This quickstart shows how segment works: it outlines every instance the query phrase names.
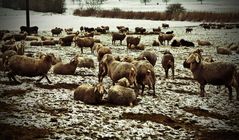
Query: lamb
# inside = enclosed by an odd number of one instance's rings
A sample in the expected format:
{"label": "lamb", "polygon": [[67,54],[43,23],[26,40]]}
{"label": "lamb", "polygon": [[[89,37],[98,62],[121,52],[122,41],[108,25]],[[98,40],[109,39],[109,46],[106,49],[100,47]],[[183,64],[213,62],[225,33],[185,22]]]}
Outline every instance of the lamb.
{"label": "lamb", "polygon": [[125,39],[126,35],[125,33],[119,33],[113,32],[112,35],[112,44],[115,45],[115,41],[118,40],[120,40],[120,45],[122,45],[122,41]]}
{"label": "lamb", "polygon": [[62,28],[61,28],[55,27],[55,28],[51,30],[52,36],[57,35],[58,37],[59,33],[60,35],[63,30]]}
{"label": "lamb", "polygon": [[135,90],[137,90],[136,77],[137,71],[136,73],[136,68],[133,64],[126,62],[122,62],[116,61],[113,55],[111,54],[105,54],[103,58],[99,64],[99,75],[98,73],[99,82],[102,82],[104,77],[108,74],[108,75],[111,79],[113,81],[113,85],[120,79],[124,77],[126,77],[129,81],[130,85],[134,84]]}
{"label": "lamb", "polygon": [[182,40],[181,38],[180,43],[182,46],[190,47],[194,47],[195,46],[194,43],[183,39]]}
{"label": "lamb", "polygon": [[91,53],[93,53],[94,39],[91,37],[84,37],[82,38],[77,38],[75,41],[76,45],[80,48],[81,48],[81,53],[83,53],[83,47],[89,47],[91,49]]}
{"label": "lamb", "polygon": [[78,65],[76,66],[80,67],[91,68],[95,68],[94,61],[92,58],[82,57],[84,56],[78,56]]}
{"label": "lamb", "polygon": [[141,94],[142,96],[144,91],[145,85],[148,85],[149,89],[153,88],[153,96],[157,96],[155,94],[155,87],[156,79],[153,65],[147,60],[141,60],[139,61],[134,61],[132,62],[135,66],[137,70],[137,77],[136,75],[137,84],[142,86],[142,90]]}
{"label": "lamb", "polygon": [[10,57],[7,64],[7,68],[9,69],[9,73],[7,75],[10,81],[13,79],[15,82],[20,83],[20,82],[16,80],[15,75],[25,76],[30,77],[39,76],[43,76],[36,82],[40,82],[44,77],[47,79],[48,83],[50,83],[52,82],[48,79],[47,74],[50,69],[52,65],[52,57],[49,55],[47,55],[41,59],[37,59],[29,57],[22,55],[15,55],[11,57]]}
{"label": "lamb", "polygon": [[143,60],[147,59],[154,67],[155,65],[157,60],[157,56],[156,53],[155,53],[151,51],[146,51],[148,50],[144,51],[137,57],[137,60]]}
{"label": "lamb", "polygon": [[97,85],[85,84],[83,84],[77,87],[74,92],[74,100],[79,100],[85,103],[86,104],[98,104],[102,102],[102,98],[104,94],[105,92],[106,94],[106,91],[102,83],[98,83]]}
{"label": "lamb", "polygon": [[230,63],[225,62],[221,62],[203,63],[201,59],[201,58],[198,53],[194,53],[190,54],[186,61],[186,63],[190,64],[190,69],[192,73],[195,80],[199,82],[200,86],[200,91],[201,89],[200,95],[203,96],[204,96],[205,92],[204,88],[206,84],[219,85],[224,85],[228,88],[229,92],[229,100],[233,99],[232,98],[232,86],[236,89],[237,95],[237,100],[239,100],[239,89],[238,84],[236,80],[236,73],[237,75],[236,67],[235,65]]}
{"label": "lamb", "polygon": [[62,62],[60,62],[55,65],[54,65],[53,69],[53,73],[57,74],[66,75],[74,75],[76,69],[78,64],[78,55],[75,55],[77,56],[73,56],[75,57],[69,61],[71,62],[65,64]]}
{"label": "lamb", "polygon": [[129,47],[130,49],[131,45],[137,46],[140,42],[141,37],[139,36],[135,37],[131,36],[127,36],[126,40],[127,46],[127,52]]}
{"label": "lamb", "polygon": [[165,34],[161,32],[158,37],[159,42],[163,45],[164,45],[164,43],[166,40],[168,45],[169,43],[175,35],[173,34]]}
{"label": "lamb", "polygon": [[165,51],[161,62],[163,69],[164,67],[166,78],[168,78],[168,71],[171,67],[172,74],[172,78],[174,79],[174,58],[171,52],[169,51]]}
{"label": "lamb", "polygon": [[208,46],[213,45],[208,41],[197,40],[198,45],[201,46]]}
{"label": "lamb", "polygon": [[227,55],[231,55],[232,53],[230,49],[228,48],[221,47],[217,47],[217,52],[218,54]]}
{"label": "lamb", "polygon": [[137,95],[134,91],[133,89],[119,85],[114,85],[113,87],[112,85],[108,91],[108,99],[107,97],[108,102],[116,105],[133,106],[135,103],[136,105]]}

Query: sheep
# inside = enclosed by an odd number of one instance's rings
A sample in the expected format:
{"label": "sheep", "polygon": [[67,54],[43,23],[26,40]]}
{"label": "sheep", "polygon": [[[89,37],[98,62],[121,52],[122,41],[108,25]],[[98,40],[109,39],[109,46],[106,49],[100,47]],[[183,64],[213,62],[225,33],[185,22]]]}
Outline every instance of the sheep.
{"label": "sheep", "polygon": [[52,82],[48,79],[47,74],[50,69],[52,65],[52,57],[49,55],[47,55],[41,59],[37,59],[29,57],[22,55],[15,55],[11,57],[10,57],[7,64],[7,68],[9,69],[9,73],[7,75],[10,81],[13,79],[15,83],[20,83],[20,82],[16,80],[15,75],[31,77],[38,76],[43,76],[36,82],[40,82],[44,77],[47,79],[48,83],[50,83]]}
{"label": "sheep", "polygon": [[27,32],[23,32],[25,33],[13,34],[13,38],[17,41],[25,40],[27,36]]}
{"label": "sheep", "polygon": [[65,64],[62,62],[60,62],[54,65],[53,69],[53,73],[57,74],[66,75],[74,75],[76,69],[78,64],[78,55],[77,55],[72,59],[71,59],[69,63],[65,63]]}
{"label": "sheep", "polygon": [[72,32],[73,30],[73,28],[65,28],[64,31],[67,32]]}
{"label": "sheep", "polygon": [[137,46],[140,42],[141,37],[139,36],[136,37],[132,36],[127,36],[126,40],[127,46],[127,51],[129,47],[130,48],[131,45]]}
{"label": "sheep", "polygon": [[195,46],[194,43],[183,39],[182,40],[181,38],[180,43],[182,46],[190,47],[194,47]]}
{"label": "sheep", "polygon": [[165,72],[165,76],[166,74],[165,78],[168,78],[168,71],[171,67],[172,75],[173,80],[174,78],[174,58],[171,52],[169,51],[165,51],[163,56],[162,59],[161,63],[163,68],[164,68]]}
{"label": "sheep", "polygon": [[84,37],[92,37],[93,39],[94,35],[94,32],[90,32],[88,33],[87,31],[85,34],[84,32]]}
{"label": "sheep", "polygon": [[73,35],[68,35],[59,39],[59,44],[60,42],[61,46],[71,46],[71,45],[73,41],[74,36],[75,37],[74,33]]}
{"label": "sheep", "polygon": [[41,52],[37,52],[35,55],[35,58],[40,58],[41,59],[47,55],[50,55],[52,58],[52,65],[54,65],[60,62],[62,62],[62,60],[60,56],[56,55],[55,55],[52,53],[45,54]]}
{"label": "sheep", "polygon": [[32,41],[31,43],[30,41],[30,46],[43,46],[43,42],[41,41]]}
{"label": "sheep", "polygon": [[85,32],[91,33],[92,32],[95,30],[93,27],[84,27]]}
{"label": "sheep", "polygon": [[175,32],[173,31],[167,31],[166,34],[173,34]]}
{"label": "sheep", "polygon": [[126,77],[122,77],[124,78],[119,79],[116,84],[119,85],[126,87],[130,87],[130,84],[127,78]]}
{"label": "sheep", "polygon": [[38,41],[38,37],[32,36],[26,36],[25,41]]}
{"label": "sheep", "polygon": [[155,87],[156,79],[153,65],[147,60],[142,60],[138,61],[134,61],[132,62],[135,66],[137,70],[137,77],[136,75],[137,84],[142,86],[142,90],[141,95],[143,95],[144,91],[145,85],[148,85],[149,89],[153,88],[153,96],[157,96],[155,94]]}
{"label": "sheep", "polygon": [[169,24],[163,23],[162,22],[162,27],[165,28],[169,28]]}
{"label": "sheep", "polygon": [[79,100],[85,103],[86,104],[98,104],[102,102],[102,98],[103,96],[106,92],[106,91],[102,83],[98,83],[97,85],[85,84],[83,84],[77,87],[74,92],[74,100]]}
{"label": "sheep", "polygon": [[164,43],[166,40],[168,45],[169,43],[175,35],[173,34],[165,34],[161,32],[158,37],[159,42],[163,45],[164,45]]}
{"label": "sheep", "polygon": [[56,42],[53,40],[44,40],[46,41],[42,41],[43,46],[52,46],[56,45]]}
{"label": "sheep", "polygon": [[57,35],[58,37],[59,33],[60,35],[63,30],[62,28],[61,28],[56,27],[53,29],[51,29],[52,36]]}
{"label": "sheep", "polygon": [[133,64],[126,62],[122,62],[116,61],[113,55],[111,54],[105,54],[100,63],[99,64],[99,72],[98,76],[99,82],[102,82],[104,77],[108,74],[108,75],[111,79],[113,83],[114,86],[115,82],[124,77],[126,77],[129,81],[130,85],[134,84],[135,90],[137,90],[136,78],[136,74],[137,74],[136,68]]}
{"label": "sheep", "polygon": [[146,29],[142,27],[136,27],[135,30],[136,35],[138,33],[142,34],[146,32]]}
{"label": "sheep", "polygon": [[237,72],[236,71],[236,67],[234,64],[226,62],[216,62],[208,63],[202,62],[202,60],[198,53],[191,53],[187,59],[186,60],[186,64],[187,62],[190,66],[190,69],[192,73],[194,78],[200,85],[200,95],[203,96],[204,96],[205,92],[204,88],[206,84],[219,85],[224,85],[228,88],[229,92],[229,100],[233,99],[232,98],[232,86],[236,89],[237,95],[237,100],[239,100],[239,89],[238,84],[236,80],[236,76]]}
{"label": "sheep", "polygon": [[5,51],[2,55],[2,64],[4,72],[9,69],[7,67],[7,66],[9,58],[15,55],[17,55],[17,52],[13,50],[9,50]]}
{"label": "sheep", "polygon": [[114,85],[113,87],[112,85],[108,91],[108,96],[107,100],[109,103],[117,105],[132,106],[135,104],[136,104],[137,97],[137,93],[135,93],[133,89],[119,85]]}
{"label": "sheep", "polygon": [[161,28],[159,27],[157,28],[153,28],[153,32],[156,33],[160,33],[161,32]]}
{"label": "sheep", "polygon": [[191,33],[193,30],[193,28],[187,27],[186,29],[186,33]]}
{"label": "sheep", "polygon": [[75,41],[76,45],[80,48],[81,48],[81,53],[83,53],[83,47],[90,47],[91,51],[91,53],[93,53],[94,39],[91,37],[84,37],[82,38],[77,38]]}
{"label": "sheep", "polygon": [[102,34],[106,34],[106,29],[101,27],[96,27],[98,28],[95,28],[96,31]]}
{"label": "sheep", "polygon": [[125,39],[126,35],[125,33],[119,33],[113,32],[112,35],[112,44],[115,45],[115,41],[118,40],[120,40],[120,45],[122,45],[122,41]]}
{"label": "sheep", "polygon": [[26,43],[24,41],[20,41],[22,42],[16,44],[10,45],[3,45],[1,49],[2,52],[4,52],[8,50],[12,50],[16,51],[18,55],[23,55],[25,51],[25,47]]}
{"label": "sheep", "polygon": [[42,41],[53,40],[55,39],[52,37],[48,37],[42,36],[40,37]]}
{"label": "sheep", "polygon": [[106,47],[99,43],[96,43],[96,45],[94,45],[93,50],[96,50],[97,55],[97,59],[99,63],[100,62],[104,55],[107,54],[112,54],[112,52],[110,48],[108,47]]}
{"label": "sheep", "polygon": [[0,30],[0,40],[2,40],[5,33],[10,33],[10,31],[8,30]]}
{"label": "sheep", "polygon": [[179,41],[175,39],[174,39],[171,44],[172,47],[180,47],[181,45],[180,41]]}
{"label": "sheep", "polygon": [[5,41],[9,40],[14,39],[13,34],[11,33],[4,33],[4,34],[2,38],[3,41]]}
{"label": "sheep", "polygon": [[218,54],[227,55],[231,55],[232,53],[230,49],[228,48],[221,47],[217,47],[217,52]]}
{"label": "sheep", "polygon": [[152,46],[159,46],[159,42],[155,40],[154,40],[152,44]]}
{"label": "sheep", "polygon": [[155,53],[151,51],[146,51],[148,50],[141,52],[140,55],[135,59],[139,60],[143,60],[147,59],[154,67],[155,65],[157,60],[157,56],[156,53]]}
{"label": "sheep", "polygon": [[84,56],[78,56],[78,65],[76,66],[80,67],[91,68],[95,68],[94,61],[92,58],[82,57]]}
{"label": "sheep", "polygon": [[29,31],[27,27],[28,26],[22,26],[20,27],[21,33],[26,32],[30,34],[38,34],[38,29],[40,29],[36,26],[33,26],[29,28]]}
{"label": "sheep", "polygon": [[198,45],[201,46],[208,46],[213,45],[208,41],[197,40]]}

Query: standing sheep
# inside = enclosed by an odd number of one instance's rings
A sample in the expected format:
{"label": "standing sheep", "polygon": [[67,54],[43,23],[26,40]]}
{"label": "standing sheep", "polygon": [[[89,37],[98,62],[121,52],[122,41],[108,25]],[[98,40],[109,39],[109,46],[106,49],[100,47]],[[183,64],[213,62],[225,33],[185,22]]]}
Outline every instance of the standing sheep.
{"label": "standing sheep", "polygon": [[78,55],[76,55],[70,62],[65,64],[61,62],[57,63],[53,68],[53,73],[57,74],[66,75],[72,75],[74,74],[78,64]]}
{"label": "standing sheep", "polygon": [[120,45],[122,45],[122,41],[125,39],[126,35],[125,33],[119,33],[113,32],[112,35],[112,44],[115,45],[115,41],[118,40],[120,40]]}
{"label": "standing sheep", "polygon": [[137,60],[143,60],[147,59],[154,67],[155,65],[157,60],[157,56],[155,52],[149,51],[145,50],[147,51],[143,51],[137,58]]}
{"label": "standing sheep", "polygon": [[206,84],[219,85],[224,85],[228,88],[229,92],[229,100],[233,99],[232,98],[232,86],[236,89],[237,95],[237,100],[239,100],[239,89],[238,84],[236,80],[237,71],[236,70],[236,66],[233,64],[225,62],[221,62],[203,63],[201,59],[201,58],[198,53],[193,53],[191,54],[190,54],[186,61],[190,66],[190,69],[192,73],[195,80],[199,82],[200,86],[200,91],[201,89],[200,95],[203,96],[204,96],[205,92],[205,89],[204,88]]}
{"label": "standing sheep", "polygon": [[101,103],[104,92],[105,94],[106,92],[102,83],[97,83],[99,84],[92,86],[94,85],[88,84],[83,84],[77,87],[74,92],[74,98],[75,100],[79,100],[87,104],[97,104]]}
{"label": "standing sheep", "polygon": [[10,57],[8,61],[7,68],[9,69],[9,73],[7,74],[10,81],[13,79],[15,82],[20,83],[20,82],[16,80],[15,75],[26,76],[30,77],[39,76],[43,76],[38,80],[36,81],[40,82],[45,76],[49,84],[50,83],[52,82],[48,79],[47,74],[50,69],[52,65],[52,57],[49,55],[47,55],[41,59],[36,59],[22,55],[15,55],[11,57]]}
{"label": "standing sheep", "polygon": [[140,42],[141,37],[139,36],[140,37],[127,36],[126,40],[127,46],[127,52],[129,47],[130,49],[131,45],[134,45],[136,47]]}
{"label": "standing sheep", "polygon": [[60,35],[63,30],[62,28],[61,28],[56,27],[53,29],[51,29],[52,36],[57,35],[58,37],[59,33]]}
{"label": "standing sheep", "polygon": [[91,49],[91,53],[93,53],[94,39],[91,37],[84,37],[82,38],[77,38],[75,41],[76,45],[80,48],[81,48],[81,53],[83,53],[83,47],[89,47]]}
{"label": "standing sheep", "polygon": [[161,44],[162,45],[166,44],[163,42],[167,41],[168,46],[169,44],[169,43],[175,35],[174,34],[170,34],[160,33],[158,37],[158,39]]}
{"label": "standing sheep", "polygon": [[164,77],[168,78],[168,72],[171,67],[172,75],[173,80],[174,78],[174,58],[171,52],[167,51],[165,51],[161,62],[162,66],[163,67],[165,71],[165,75],[167,75]]}

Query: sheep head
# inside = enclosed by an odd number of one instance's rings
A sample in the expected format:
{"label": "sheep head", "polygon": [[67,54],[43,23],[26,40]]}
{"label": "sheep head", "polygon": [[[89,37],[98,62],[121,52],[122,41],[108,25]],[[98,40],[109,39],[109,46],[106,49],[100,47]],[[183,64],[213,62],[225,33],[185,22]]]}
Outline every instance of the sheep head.
{"label": "sheep head", "polygon": [[97,84],[94,88],[94,93],[97,93],[102,97],[105,92],[106,94],[106,91],[104,87],[103,82],[102,84],[101,82]]}
{"label": "sheep head", "polygon": [[190,63],[189,64],[193,63],[197,62],[195,63],[200,63],[201,62],[201,58],[200,54],[196,53],[192,53],[192,55],[191,53],[187,59],[186,58],[186,63]]}
{"label": "sheep head", "polygon": [[106,64],[108,66],[111,62],[115,60],[116,59],[112,56],[114,55],[109,54],[105,54],[103,58],[102,57],[102,62]]}
{"label": "sheep head", "polygon": [[70,64],[77,65],[78,63],[78,59],[79,55],[78,54],[76,55],[70,60]]}

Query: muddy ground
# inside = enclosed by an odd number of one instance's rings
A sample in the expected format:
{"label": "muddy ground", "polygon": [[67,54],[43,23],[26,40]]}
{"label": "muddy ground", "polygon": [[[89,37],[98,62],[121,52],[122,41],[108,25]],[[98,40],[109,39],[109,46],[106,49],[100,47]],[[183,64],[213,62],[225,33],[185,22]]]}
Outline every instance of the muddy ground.
{"label": "muddy ground", "polygon": [[[90,53],[90,49],[85,47],[83,56],[94,58],[96,69],[77,68],[75,75],[70,75],[66,76],[53,74],[51,69],[48,75],[49,79],[54,83],[48,84],[45,78],[39,83],[35,82],[39,77],[30,78],[17,76],[23,83],[20,85],[15,85],[9,82],[7,77],[1,72],[0,86],[1,90],[0,95],[0,139],[87,139],[231,139],[237,139],[239,135],[239,101],[236,101],[236,93],[233,88],[233,100],[229,101],[227,89],[223,86],[219,87],[210,85],[206,86],[206,97],[199,97],[199,84],[193,80],[191,72],[187,69],[183,68],[182,64],[188,53],[198,48],[203,48],[203,56],[212,55],[214,60],[219,61],[226,61],[234,63],[239,67],[239,55],[233,52],[233,55],[222,55],[216,54],[216,46],[225,46],[233,42],[239,43],[238,35],[239,29],[205,30],[199,27],[195,27],[193,32],[186,34],[184,28],[171,28],[167,30],[174,30],[177,39],[183,38],[194,42],[198,39],[207,40],[213,43],[213,46],[196,47],[192,48],[185,47],[173,48],[169,46],[165,46],[155,47],[151,46],[153,40],[157,39],[158,35],[141,35],[141,43],[146,44],[146,49],[152,50],[157,53],[158,59],[155,68],[157,77],[156,88],[156,98],[150,95],[147,88],[144,96],[138,96],[139,101],[138,104],[132,107],[118,106],[111,105],[106,103],[101,105],[87,105],[80,101],[73,100],[73,93],[75,88],[82,83],[89,83],[93,84],[97,83],[98,66],[96,56]],[[46,46],[39,47],[26,45],[26,54],[40,52],[52,52],[59,55],[66,62],[70,60],[76,53],[80,53],[80,49],[76,47]],[[171,79],[171,71],[169,79],[165,79],[163,70],[161,64],[162,52],[169,49],[173,54],[176,60],[175,79]],[[100,39],[102,43],[110,47],[115,55],[123,56],[127,54],[126,49],[126,41],[120,46],[118,41],[115,46],[111,46],[111,37],[108,33],[107,35],[97,35],[94,37]],[[103,80],[108,90],[112,82],[108,76]],[[131,50],[128,55],[137,56],[141,51]],[[50,32],[43,31],[38,35],[50,35]]]}

